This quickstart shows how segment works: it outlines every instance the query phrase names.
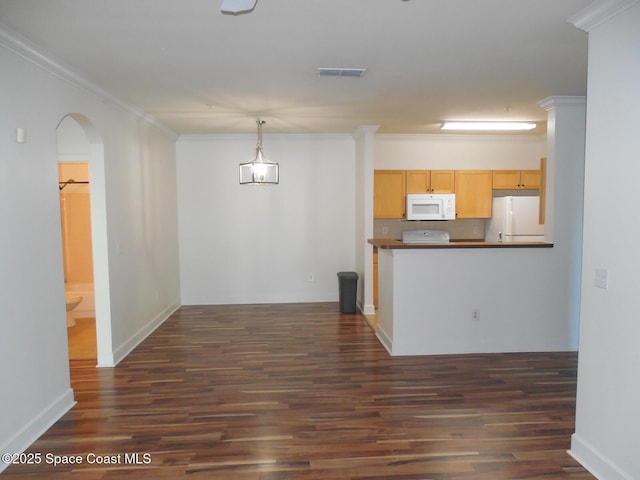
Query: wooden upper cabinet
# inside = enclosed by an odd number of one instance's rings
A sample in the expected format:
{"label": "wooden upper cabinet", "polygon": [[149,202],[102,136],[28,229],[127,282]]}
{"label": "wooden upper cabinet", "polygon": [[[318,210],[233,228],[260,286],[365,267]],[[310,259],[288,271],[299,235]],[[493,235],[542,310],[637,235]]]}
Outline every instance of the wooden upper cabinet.
{"label": "wooden upper cabinet", "polygon": [[374,170],[374,219],[401,219],[406,217],[406,193],[456,193],[456,218],[490,218],[492,214],[492,189],[516,190],[521,189],[532,189],[543,190],[545,186],[541,186],[541,170],[400,170]]}
{"label": "wooden upper cabinet", "polygon": [[431,175],[429,170],[407,170],[406,173],[406,193],[429,193],[431,186]]}
{"label": "wooden upper cabinet", "polygon": [[540,170],[493,170],[493,189],[539,189],[541,182],[541,175]]}
{"label": "wooden upper cabinet", "polygon": [[431,193],[454,193],[455,189],[455,179],[453,170],[431,170]]}
{"label": "wooden upper cabinet", "polygon": [[374,170],[374,218],[383,219],[383,218],[398,219],[405,217],[405,209],[406,205],[405,196],[405,179],[406,175],[404,170]]}
{"label": "wooden upper cabinet", "polygon": [[454,170],[408,170],[406,173],[406,193],[454,193]]}
{"label": "wooden upper cabinet", "polygon": [[521,188],[526,189],[540,189],[541,185],[541,170],[521,170]]}
{"label": "wooden upper cabinet", "polygon": [[488,170],[455,170],[455,177],[456,209],[456,218],[491,218],[492,214],[492,171]]}

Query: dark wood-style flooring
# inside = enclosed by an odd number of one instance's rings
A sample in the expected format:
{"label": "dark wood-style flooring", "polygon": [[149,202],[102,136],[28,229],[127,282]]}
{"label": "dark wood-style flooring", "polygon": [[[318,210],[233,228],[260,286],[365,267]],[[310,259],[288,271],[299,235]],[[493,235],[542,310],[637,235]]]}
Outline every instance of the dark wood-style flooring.
{"label": "dark wood-style flooring", "polygon": [[[5,480],[30,478],[127,479],[323,480],[370,479],[391,480],[444,479],[594,479],[566,453],[574,427],[577,354],[569,353],[502,354],[411,357],[389,357],[361,315],[340,314],[336,303],[316,304],[182,307],[114,369],[96,369],[93,361],[72,361],[72,383],[78,404],[26,451],[42,454],[40,465],[12,465],[1,476]],[[82,464],[53,466],[45,461],[45,455],[80,456]],[[96,458],[113,464],[88,463]]]}

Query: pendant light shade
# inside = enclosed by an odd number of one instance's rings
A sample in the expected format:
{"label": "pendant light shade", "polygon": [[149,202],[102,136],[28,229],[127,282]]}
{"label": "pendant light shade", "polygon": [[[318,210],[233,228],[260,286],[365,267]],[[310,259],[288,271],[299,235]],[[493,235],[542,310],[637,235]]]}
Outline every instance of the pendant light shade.
{"label": "pendant light shade", "polygon": [[255,155],[250,161],[239,165],[239,183],[242,185],[258,185],[279,184],[279,167],[278,163],[271,162],[263,155],[262,148],[262,127],[266,122],[258,118],[256,121],[258,129],[258,137]]}

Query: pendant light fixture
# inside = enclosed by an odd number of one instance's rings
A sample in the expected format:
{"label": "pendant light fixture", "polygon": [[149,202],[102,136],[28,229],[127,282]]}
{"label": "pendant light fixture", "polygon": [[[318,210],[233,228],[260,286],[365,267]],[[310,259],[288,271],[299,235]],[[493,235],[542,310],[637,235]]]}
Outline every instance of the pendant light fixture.
{"label": "pendant light fixture", "polygon": [[250,161],[239,165],[239,181],[241,185],[252,185],[275,184],[279,183],[279,164],[272,162],[263,156],[262,147],[262,127],[266,122],[258,117],[256,120],[258,132],[258,136],[256,150],[254,157]]}

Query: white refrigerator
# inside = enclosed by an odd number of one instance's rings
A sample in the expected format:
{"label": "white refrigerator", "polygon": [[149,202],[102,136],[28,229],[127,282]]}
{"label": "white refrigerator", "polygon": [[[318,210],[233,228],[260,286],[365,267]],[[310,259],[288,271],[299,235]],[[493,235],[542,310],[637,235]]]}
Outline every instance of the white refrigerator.
{"label": "white refrigerator", "polygon": [[492,218],[487,222],[485,240],[489,242],[511,242],[544,241],[544,225],[539,224],[539,216],[540,196],[506,196],[494,198],[492,208]]}

